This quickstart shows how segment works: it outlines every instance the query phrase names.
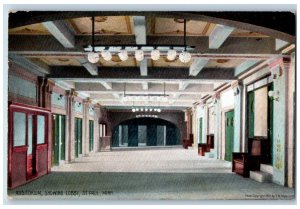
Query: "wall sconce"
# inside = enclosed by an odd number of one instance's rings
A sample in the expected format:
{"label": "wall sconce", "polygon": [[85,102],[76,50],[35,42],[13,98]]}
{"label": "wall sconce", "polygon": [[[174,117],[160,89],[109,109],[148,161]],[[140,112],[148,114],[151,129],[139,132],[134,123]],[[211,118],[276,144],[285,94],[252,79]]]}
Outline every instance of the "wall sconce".
{"label": "wall sconce", "polygon": [[281,67],[279,67],[275,68],[272,72],[272,74],[273,80],[279,79],[277,78],[280,77],[282,75],[282,71]]}
{"label": "wall sconce", "polygon": [[58,98],[58,100],[62,100],[63,96],[61,93]]}
{"label": "wall sconce", "polygon": [[217,104],[217,100],[218,99],[214,98],[212,103],[215,104]]}
{"label": "wall sconce", "polygon": [[279,91],[269,91],[268,94],[268,96],[272,99],[276,101],[279,101]]}
{"label": "wall sconce", "polygon": [[234,90],[234,96],[239,95],[240,92],[239,87],[236,87]]}

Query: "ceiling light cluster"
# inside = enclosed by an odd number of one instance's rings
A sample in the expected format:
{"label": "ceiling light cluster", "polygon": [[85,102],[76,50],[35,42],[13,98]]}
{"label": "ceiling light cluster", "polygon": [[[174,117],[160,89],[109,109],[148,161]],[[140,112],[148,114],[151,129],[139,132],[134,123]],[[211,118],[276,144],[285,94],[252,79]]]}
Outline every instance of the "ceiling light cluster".
{"label": "ceiling light cluster", "polygon": [[[179,55],[179,60],[184,63],[186,63],[190,61],[192,57],[189,51],[182,51]],[[92,51],[90,52],[89,52],[87,57],[90,63],[95,63],[99,62],[100,57],[98,53],[93,51]],[[134,56],[136,60],[140,62],[140,61],[144,60],[146,52],[147,53],[149,52],[145,51],[141,50],[143,49],[138,49],[134,51]],[[121,61],[125,61],[129,59],[129,54],[127,50],[123,49],[122,49],[117,52],[114,54],[117,54]],[[173,49],[169,49],[166,54],[166,58],[170,61],[174,61],[176,59],[177,55],[177,51]],[[115,52],[111,52],[108,50],[102,50],[100,53],[102,58],[106,61],[111,61],[112,57],[112,53],[114,53]],[[155,61],[159,60],[161,56],[161,51],[157,49],[153,49],[150,53],[151,59]]]}
{"label": "ceiling light cluster", "polygon": [[84,49],[89,53],[87,55],[88,61],[95,64],[95,63],[99,62],[100,56],[106,61],[110,61],[112,58],[112,54],[117,54],[121,61],[126,61],[130,56],[134,56],[137,61],[141,62],[146,57],[151,57],[152,60],[156,61],[160,59],[161,55],[165,56],[170,61],[174,61],[179,53],[179,60],[184,63],[188,63],[191,59],[191,53],[188,51],[192,51],[195,47],[186,45],[186,20],[184,20],[184,45],[130,45],[108,46],[95,46],[95,19],[96,18],[92,17],[92,45]]}
{"label": "ceiling light cluster", "polygon": [[168,100],[168,99],[167,95],[125,95],[122,97],[122,101],[126,102],[127,101],[152,101],[167,102]]}
{"label": "ceiling light cluster", "polygon": [[161,111],[161,109],[159,108],[146,107],[144,108],[132,108],[132,112],[156,112],[160,113]]}

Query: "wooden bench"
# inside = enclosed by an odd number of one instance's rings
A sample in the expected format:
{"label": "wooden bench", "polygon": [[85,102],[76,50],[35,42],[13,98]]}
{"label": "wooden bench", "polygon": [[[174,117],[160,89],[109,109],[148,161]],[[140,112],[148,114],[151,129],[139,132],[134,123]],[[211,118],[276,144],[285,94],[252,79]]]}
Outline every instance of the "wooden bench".
{"label": "wooden bench", "polygon": [[234,172],[244,177],[249,177],[250,170],[260,170],[262,141],[258,139],[254,139],[250,138],[248,140],[248,147],[250,151],[251,152],[245,153],[232,153],[232,172]]}

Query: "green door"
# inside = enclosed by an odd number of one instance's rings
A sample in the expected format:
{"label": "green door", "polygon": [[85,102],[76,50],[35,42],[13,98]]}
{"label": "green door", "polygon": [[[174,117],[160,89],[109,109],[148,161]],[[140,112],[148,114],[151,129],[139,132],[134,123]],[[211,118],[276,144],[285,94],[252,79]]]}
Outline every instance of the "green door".
{"label": "green door", "polygon": [[233,144],[234,136],[234,112],[233,110],[225,113],[225,118],[226,122],[225,129],[225,160],[227,161],[231,161],[232,159]]}
{"label": "green door", "polygon": [[[272,164],[273,160],[273,99],[269,97],[268,98],[268,138],[270,141],[270,146],[269,155],[270,155],[269,162],[267,163]],[[268,87],[268,91],[273,91],[273,83],[269,86]]]}
{"label": "green door", "polygon": [[93,151],[94,145],[94,121],[90,120],[89,121],[89,151]]}
{"label": "green door", "polygon": [[60,146],[60,150],[61,154],[60,158],[61,160],[65,160],[65,117],[64,115],[60,115],[60,132],[61,130],[60,134],[61,136],[60,140],[61,138]]}
{"label": "green door", "polygon": [[203,131],[202,133],[203,125],[203,118],[200,118],[199,121],[199,143],[202,143],[202,139],[203,141],[202,137],[203,133],[202,135]]}
{"label": "green door", "polygon": [[249,138],[253,138],[254,136],[254,110],[255,106],[254,102],[255,100],[255,96],[254,91],[252,91],[248,93],[248,136]]}
{"label": "green door", "polygon": [[75,157],[76,159],[79,155],[79,132],[80,128],[78,127],[80,127],[79,118],[75,118]]}
{"label": "green door", "polygon": [[53,148],[52,155],[53,153],[52,161],[52,165],[59,165],[59,146],[60,142],[59,141],[59,134],[60,136],[59,129],[59,115],[54,114],[53,117]]}
{"label": "green door", "polygon": [[79,154],[82,154],[82,119],[79,119],[79,130],[78,128],[79,134],[78,140],[79,148]]}

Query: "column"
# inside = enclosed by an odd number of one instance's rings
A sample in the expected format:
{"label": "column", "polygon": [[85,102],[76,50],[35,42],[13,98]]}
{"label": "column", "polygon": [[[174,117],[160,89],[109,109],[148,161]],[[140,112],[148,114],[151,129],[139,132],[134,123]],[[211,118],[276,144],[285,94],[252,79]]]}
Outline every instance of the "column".
{"label": "column", "polygon": [[74,125],[74,99],[75,93],[73,89],[69,91],[67,91],[67,97],[66,95],[67,100],[66,123],[66,162],[73,162],[75,159],[75,150],[74,146],[75,141],[74,136],[75,138],[74,130],[75,132]]}
{"label": "column", "polygon": [[291,188],[295,187],[295,169],[296,165],[295,164],[296,160],[295,152],[296,154],[295,139],[296,141],[295,133],[296,129],[295,124],[296,117],[295,110],[296,106],[295,85],[295,53],[292,53],[290,62],[289,60],[283,60],[285,71],[288,71],[287,80],[287,128],[286,157],[287,166],[286,167],[286,171],[287,183],[286,181],[287,186]]}
{"label": "column", "polygon": [[287,109],[286,105],[287,103],[287,84],[286,86],[287,78],[287,69],[284,67],[282,58],[280,58],[270,62],[269,67],[271,71],[273,79],[274,90],[273,91],[276,96],[274,98],[274,105],[273,126],[273,182],[281,185],[285,185],[286,179],[286,143],[287,125],[286,121],[287,115],[286,113]]}
{"label": "column", "polygon": [[101,105],[98,104],[94,105],[94,152],[99,152],[100,150],[100,136],[99,134],[100,130],[99,126],[100,110],[100,106]]}
{"label": "column", "polygon": [[88,156],[89,150],[89,110],[90,102],[89,98],[85,100],[83,100],[83,114],[82,137],[82,145],[83,143],[82,151],[82,155],[84,156]]}
{"label": "column", "polygon": [[214,112],[215,116],[214,125],[214,148],[215,153],[214,155],[216,158],[221,159],[220,147],[221,143],[220,144],[221,138],[221,116],[220,99],[220,94],[218,91],[214,96],[213,102],[214,104]]}
{"label": "column", "polygon": [[233,152],[240,152],[242,143],[241,141],[242,123],[241,124],[242,118],[242,111],[243,93],[243,87],[239,81],[237,81],[231,85],[234,91],[234,141]]}

